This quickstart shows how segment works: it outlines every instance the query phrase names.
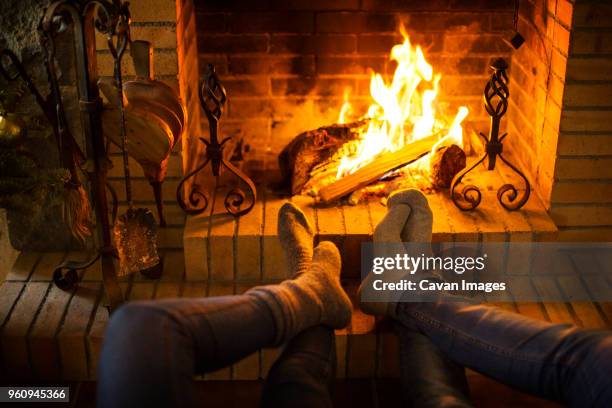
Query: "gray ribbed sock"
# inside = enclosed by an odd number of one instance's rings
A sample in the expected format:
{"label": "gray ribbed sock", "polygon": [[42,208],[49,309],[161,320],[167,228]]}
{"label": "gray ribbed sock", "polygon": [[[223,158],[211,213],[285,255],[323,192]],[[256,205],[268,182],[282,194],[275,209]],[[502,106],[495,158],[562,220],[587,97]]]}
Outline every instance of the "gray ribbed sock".
{"label": "gray ribbed sock", "polygon": [[288,278],[293,278],[309,269],[312,260],[313,250],[314,232],[305,214],[297,207],[291,203],[285,203],[279,210],[278,215],[277,230],[281,246],[282,246],[289,269],[288,274]]}
{"label": "gray ribbed sock", "polygon": [[387,212],[384,218],[375,226],[373,238],[374,242],[379,243],[396,243],[401,242],[402,238],[401,237],[402,231],[411,213],[411,207],[401,202],[394,201],[390,198],[387,203]]}
{"label": "gray ribbed sock", "polygon": [[[397,251],[397,247],[385,247],[383,243],[421,242],[425,244],[420,252],[428,256],[431,252],[431,243],[433,219],[431,210],[427,200],[423,193],[415,189],[397,191],[390,196],[387,203],[388,211],[384,218],[375,228],[374,241],[375,256],[392,257],[396,253],[384,253],[392,250]],[[383,298],[388,295],[386,299],[379,302],[363,302],[359,305],[365,313],[373,315],[385,315],[394,316],[396,307],[402,293],[381,293],[376,296]],[[359,299],[361,299],[362,291],[366,290],[371,291],[373,279],[380,279],[377,275],[370,273],[363,281],[359,289]],[[400,281],[410,272],[396,271],[387,271],[385,277],[386,282]],[[378,249],[376,244],[382,244]]]}
{"label": "gray ribbed sock", "polygon": [[427,199],[423,193],[418,190],[411,189],[409,190],[401,190],[391,195],[388,201],[388,206],[391,208],[408,206],[411,210],[406,220],[402,225],[400,235],[402,242],[414,242],[431,243],[432,237],[433,216]]}
{"label": "gray ribbed sock", "polygon": [[352,311],[351,302],[341,286],[340,281],[340,268],[341,264],[340,255],[334,244],[328,241],[323,241],[315,248],[312,263],[308,269],[300,274],[294,279],[285,281],[278,285],[269,285],[252,288],[244,294],[253,296],[265,302],[270,308],[273,314],[277,330],[275,343],[280,344],[288,340],[301,331],[313,326],[320,324],[338,329],[346,326],[350,321]]}

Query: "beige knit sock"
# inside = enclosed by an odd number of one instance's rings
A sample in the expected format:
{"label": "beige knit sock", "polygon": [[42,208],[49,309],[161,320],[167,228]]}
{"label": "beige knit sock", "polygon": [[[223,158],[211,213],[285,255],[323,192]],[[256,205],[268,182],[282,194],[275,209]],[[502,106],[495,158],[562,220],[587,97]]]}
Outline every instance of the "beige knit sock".
{"label": "beige knit sock", "polygon": [[305,214],[297,207],[291,203],[286,203],[279,209],[278,216],[277,229],[280,242],[289,268],[287,277],[293,278],[308,270],[312,261],[313,251],[314,232]]}
{"label": "beige knit sock", "polygon": [[402,242],[418,242],[430,244],[432,240],[432,235],[433,215],[427,199],[421,191],[413,189],[401,190],[394,193],[389,197],[388,204],[391,210],[397,207],[410,207],[410,211],[409,215],[402,225],[400,235]]}
{"label": "beige knit sock", "polygon": [[287,280],[278,285],[271,285],[256,287],[246,292],[246,295],[253,296],[267,304],[271,309],[276,325],[276,344],[280,344],[288,340],[298,333],[313,326],[321,324],[337,329],[345,327],[350,321],[352,309],[350,300],[340,284],[340,268],[341,264],[340,255],[334,244],[328,241],[323,241],[315,248],[312,262],[309,268],[301,273],[294,279]]}
{"label": "beige knit sock", "polygon": [[[431,244],[433,217],[426,197],[419,190],[413,189],[399,191],[391,195],[387,203],[388,211],[382,221],[376,226],[374,236],[374,246],[375,256],[393,257],[398,250],[404,250],[403,246],[385,246],[384,243],[418,242],[425,244],[417,251],[427,255],[431,253]],[[381,298],[381,302],[361,302],[360,307],[365,313],[373,315],[385,315],[394,316],[397,303],[401,296],[400,292],[387,293],[377,293],[376,297]],[[364,291],[368,291],[368,298],[374,297],[372,293],[372,281],[380,278],[370,272],[360,285],[358,297],[361,301]],[[385,275],[385,282],[401,281],[410,272],[398,271],[387,271]],[[384,244],[379,247],[375,244]],[[384,251],[394,252],[388,254]]]}
{"label": "beige knit sock", "polygon": [[384,218],[375,226],[373,238],[375,243],[397,243],[402,241],[401,235],[404,227],[411,213],[411,207],[408,205],[401,202],[393,201],[391,197],[387,203],[387,212]]}

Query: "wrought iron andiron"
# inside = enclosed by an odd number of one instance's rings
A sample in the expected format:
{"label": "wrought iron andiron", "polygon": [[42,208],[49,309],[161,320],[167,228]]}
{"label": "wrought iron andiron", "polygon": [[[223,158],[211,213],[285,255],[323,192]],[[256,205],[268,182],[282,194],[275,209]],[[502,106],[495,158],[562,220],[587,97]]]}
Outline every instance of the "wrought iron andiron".
{"label": "wrought iron andiron", "polygon": [[491,117],[491,123],[489,136],[479,133],[485,142],[485,154],[478,161],[455,176],[450,189],[451,198],[456,206],[464,211],[474,210],[480,204],[482,196],[480,189],[474,185],[465,185],[460,193],[455,192],[456,188],[460,185],[464,177],[488,158],[488,170],[495,170],[497,157],[524,180],[525,188],[524,192],[520,194],[516,187],[509,183],[502,185],[497,192],[498,201],[506,210],[513,211],[520,209],[528,201],[531,190],[529,181],[521,171],[503,157],[503,141],[508,134],[499,135],[500,124],[502,117],[506,114],[508,106],[509,90],[507,85],[508,79],[506,71],[508,65],[504,59],[500,58],[495,60],[491,66],[494,71],[484,90],[485,109]]}
{"label": "wrought iron andiron", "polygon": [[247,197],[243,190],[238,187],[232,189],[225,194],[224,204],[228,213],[235,216],[240,216],[246,214],[253,208],[256,198],[256,189],[252,180],[228,160],[223,157],[223,150],[225,145],[232,137],[226,137],[219,141],[218,136],[218,124],[222,114],[224,105],[227,99],[227,94],[216,73],[213,65],[209,64],[205,78],[200,82],[199,91],[200,102],[209,122],[210,140],[208,141],[200,136],[199,140],[206,145],[204,161],[182,179],[177,188],[177,201],[185,213],[192,215],[196,215],[205,211],[208,206],[209,200],[207,196],[195,182],[189,187],[188,202],[185,201],[183,187],[186,181],[196,175],[210,162],[212,167],[212,173],[218,183],[220,169],[224,167],[246,184],[250,193],[250,199],[247,206],[242,207]]}

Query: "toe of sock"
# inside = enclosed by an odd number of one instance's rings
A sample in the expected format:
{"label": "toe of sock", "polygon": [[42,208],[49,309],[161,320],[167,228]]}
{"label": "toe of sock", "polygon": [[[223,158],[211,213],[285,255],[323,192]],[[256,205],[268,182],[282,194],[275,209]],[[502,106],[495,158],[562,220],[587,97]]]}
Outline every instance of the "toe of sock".
{"label": "toe of sock", "polygon": [[305,231],[311,235],[314,235],[314,231],[307,218],[305,214],[294,204],[290,202],[286,202],[280,207],[278,214],[278,222],[277,227],[279,234],[285,230],[286,230],[288,226],[295,225],[297,224],[304,228]]}

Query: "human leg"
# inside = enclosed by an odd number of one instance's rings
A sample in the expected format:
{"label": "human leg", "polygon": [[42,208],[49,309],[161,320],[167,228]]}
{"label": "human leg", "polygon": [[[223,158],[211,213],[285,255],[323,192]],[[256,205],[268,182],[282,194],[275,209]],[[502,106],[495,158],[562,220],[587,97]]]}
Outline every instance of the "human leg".
{"label": "human leg", "polygon": [[469,390],[465,373],[465,368],[450,359],[422,333],[397,324],[396,329],[400,342],[400,360],[402,395],[409,407],[416,408],[465,408],[472,407],[469,394]]}
{"label": "human leg", "polygon": [[114,314],[107,329],[99,367],[98,403],[102,406],[124,406],[147,404],[189,406],[192,402],[192,375],[212,371],[239,360],[259,348],[281,344],[307,328],[321,324],[339,328],[349,323],[351,311],[350,302],[339,283],[340,259],[337,249],[330,242],[323,242],[314,250],[314,259],[301,262],[309,266],[281,284],[256,287],[242,295],[213,298],[172,300],[127,303]]}
{"label": "human leg", "polygon": [[256,349],[273,343],[276,329],[274,319],[269,308],[265,303],[250,296],[242,295],[195,299],[175,299],[152,302],[131,302],[118,309],[113,315],[107,328],[98,370],[98,407],[159,406],[193,406],[193,383],[193,374],[208,372],[220,368],[249,354]]}
{"label": "human leg", "polygon": [[611,332],[582,330],[572,325],[547,323],[485,305],[479,305],[472,302],[449,299],[442,299],[437,302],[427,303],[400,303],[397,309],[396,317],[399,322],[426,335],[444,354],[457,363],[473,369],[509,385],[529,393],[575,406],[610,406],[612,402],[612,336]]}
{"label": "human leg", "polygon": [[[469,394],[463,367],[448,359],[427,337],[415,330],[397,324],[396,330],[400,340],[400,362],[403,397],[411,407],[470,407]],[[376,227],[374,234],[374,249],[376,257],[394,257],[396,252],[403,250],[402,242],[421,243],[418,253],[431,253],[431,245],[433,217],[426,198],[419,190],[404,190],[393,194],[387,202],[388,212]],[[401,297],[401,293],[395,296],[390,295],[386,302],[361,302],[361,308],[368,314],[395,315],[395,306]],[[387,281],[404,278],[402,273],[391,271],[394,275],[384,277]],[[371,275],[364,280],[360,291],[363,296],[363,288],[371,284],[370,280],[375,276]],[[378,292],[377,297],[384,298]]]}
{"label": "human leg", "polygon": [[[422,303],[390,301],[383,307],[370,308],[368,302],[362,303],[362,310],[370,313],[390,316],[411,330],[415,330],[425,335],[449,358],[457,363],[471,368],[505,383],[530,393],[576,406],[610,406],[612,402],[612,335],[608,332],[581,330],[571,325],[556,325],[532,319],[441,292],[435,301]],[[432,212],[424,207],[421,200],[414,206],[410,205],[411,196],[400,192],[397,201],[412,207],[402,230],[402,240],[407,241],[411,233],[423,229],[422,234],[428,235],[432,228],[428,220]],[[423,272],[420,277],[439,279],[435,274]],[[420,213],[420,217],[412,217]]]}
{"label": "human leg", "polygon": [[335,348],[335,335],[333,329],[323,326],[316,326],[302,332],[294,337],[287,345],[278,359],[272,367],[267,379],[262,397],[261,407],[288,408],[333,407],[330,395],[330,387],[335,378],[335,365],[336,361]]}

